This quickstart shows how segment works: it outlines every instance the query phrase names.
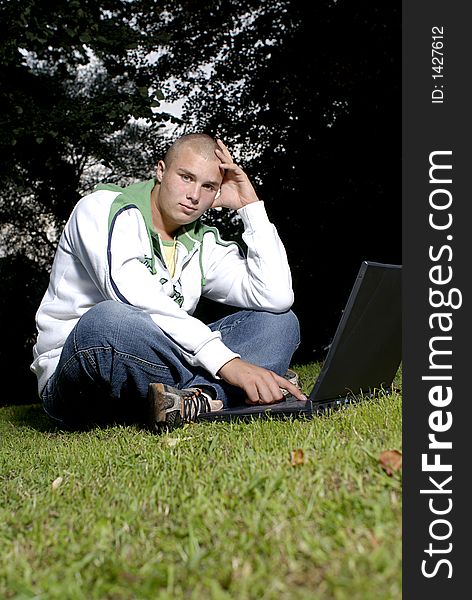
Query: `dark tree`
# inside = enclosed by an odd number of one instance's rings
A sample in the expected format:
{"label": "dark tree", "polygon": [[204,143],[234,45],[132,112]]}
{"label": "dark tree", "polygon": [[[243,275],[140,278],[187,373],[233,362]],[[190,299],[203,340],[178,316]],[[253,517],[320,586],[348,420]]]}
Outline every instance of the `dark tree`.
{"label": "dark tree", "polygon": [[141,10],[149,10],[149,2],[117,0],[96,1],[88,0],[0,0],[0,100],[2,107],[0,134],[0,175],[3,183],[0,201],[0,224],[10,225],[4,231],[9,240],[8,254],[23,249],[38,261],[50,263],[58,233],[80,195],[104,176],[114,179],[118,170],[121,178],[138,177],[150,172],[153,140],[168,116],[153,112],[161,97],[155,68],[146,57],[160,45],[162,38],[137,28],[135,16]]}
{"label": "dark tree", "polygon": [[158,47],[161,39],[137,26],[136,14],[151,7],[148,2],[117,0],[0,0],[0,143],[0,176],[2,183],[0,195],[0,245],[2,294],[0,310],[0,328],[3,342],[0,357],[3,372],[9,376],[2,388],[2,395],[6,394],[8,385],[24,384],[13,401],[28,402],[35,398],[35,391],[28,373],[35,330],[34,314],[47,285],[47,275],[60,231],[72,208],[81,195],[105,176],[110,179],[138,177],[149,174],[160,127],[171,117],[153,111],[162,97],[155,68],[146,57]]}

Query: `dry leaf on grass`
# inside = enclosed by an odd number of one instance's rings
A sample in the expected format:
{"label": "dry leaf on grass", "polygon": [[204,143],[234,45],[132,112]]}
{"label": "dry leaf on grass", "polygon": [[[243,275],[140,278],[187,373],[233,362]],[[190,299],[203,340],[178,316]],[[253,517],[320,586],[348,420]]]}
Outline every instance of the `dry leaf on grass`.
{"label": "dry leaf on grass", "polygon": [[58,488],[62,483],[63,482],[63,478],[61,477],[57,477],[52,483],[52,489],[54,490]]}
{"label": "dry leaf on grass", "polygon": [[394,471],[399,471],[402,467],[402,455],[400,451],[394,450],[388,450],[380,453],[379,461],[380,465],[385,472],[390,476],[392,475]]}
{"label": "dry leaf on grass", "polygon": [[180,439],[178,438],[167,438],[165,441],[165,442],[168,447],[175,447],[180,441]]}
{"label": "dry leaf on grass", "polygon": [[193,438],[188,436],[186,437],[168,437],[164,438],[164,443],[169,447],[175,447],[175,446],[183,441],[191,440]]}
{"label": "dry leaf on grass", "polygon": [[304,462],[304,455],[303,450],[299,448],[300,449],[292,450],[291,453],[291,465],[295,467],[295,466],[299,466],[303,464]]}

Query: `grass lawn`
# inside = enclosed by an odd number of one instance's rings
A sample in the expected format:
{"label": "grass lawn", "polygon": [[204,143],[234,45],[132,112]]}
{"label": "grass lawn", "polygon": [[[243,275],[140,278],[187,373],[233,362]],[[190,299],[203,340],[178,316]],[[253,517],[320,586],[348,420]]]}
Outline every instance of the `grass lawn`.
{"label": "grass lawn", "polygon": [[[248,423],[196,423],[160,436],[132,427],[115,426],[81,433],[56,430],[37,405],[0,407],[0,597],[22,599],[100,600],[109,599],[307,599],[392,600],[401,598],[401,468],[387,474],[378,459],[384,450],[401,450],[401,393],[396,393],[312,420],[265,420]],[[320,365],[296,366],[305,392],[310,391]],[[401,387],[400,373],[395,382]]]}

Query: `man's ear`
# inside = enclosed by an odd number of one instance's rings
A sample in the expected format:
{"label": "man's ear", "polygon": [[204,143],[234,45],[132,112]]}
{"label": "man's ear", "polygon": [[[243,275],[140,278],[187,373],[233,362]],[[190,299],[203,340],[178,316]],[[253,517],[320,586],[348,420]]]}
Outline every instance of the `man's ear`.
{"label": "man's ear", "polygon": [[163,160],[159,160],[159,161],[156,168],[156,177],[158,182],[161,183],[165,170],[165,164]]}

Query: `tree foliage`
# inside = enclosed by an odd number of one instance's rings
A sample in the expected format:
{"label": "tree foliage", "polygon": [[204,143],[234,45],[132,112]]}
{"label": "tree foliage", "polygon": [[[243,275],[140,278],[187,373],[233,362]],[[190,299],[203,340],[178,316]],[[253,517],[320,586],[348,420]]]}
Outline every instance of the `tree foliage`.
{"label": "tree foliage", "polygon": [[[2,177],[2,193],[0,203],[0,223],[9,223],[18,234],[13,239],[18,247],[25,238],[36,251],[35,258],[43,256],[45,262],[51,259],[51,249],[46,240],[45,227],[53,232],[61,227],[82,191],[88,191],[85,176],[93,166],[101,165],[105,173],[114,175],[118,167],[123,170],[122,176],[138,176],[142,174],[129,171],[130,166],[136,167],[137,160],[125,160],[130,140],[134,141],[134,151],[142,144],[141,157],[152,152],[151,139],[167,116],[152,112],[162,95],[156,84],[156,69],[146,58],[162,41],[158,34],[149,33],[136,26],[134,11],[147,8],[147,3],[112,0],[100,2],[88,0],[53,0],[49,2],[38,0],[1,0],[0,5],[0,32],[3,42],[0,52],[0,99],[3,106],[0,131],[0,173]],[[39,223],[41,231],[32,231],[32,223]],[[154,91],[150,95],[151,81]]]}

